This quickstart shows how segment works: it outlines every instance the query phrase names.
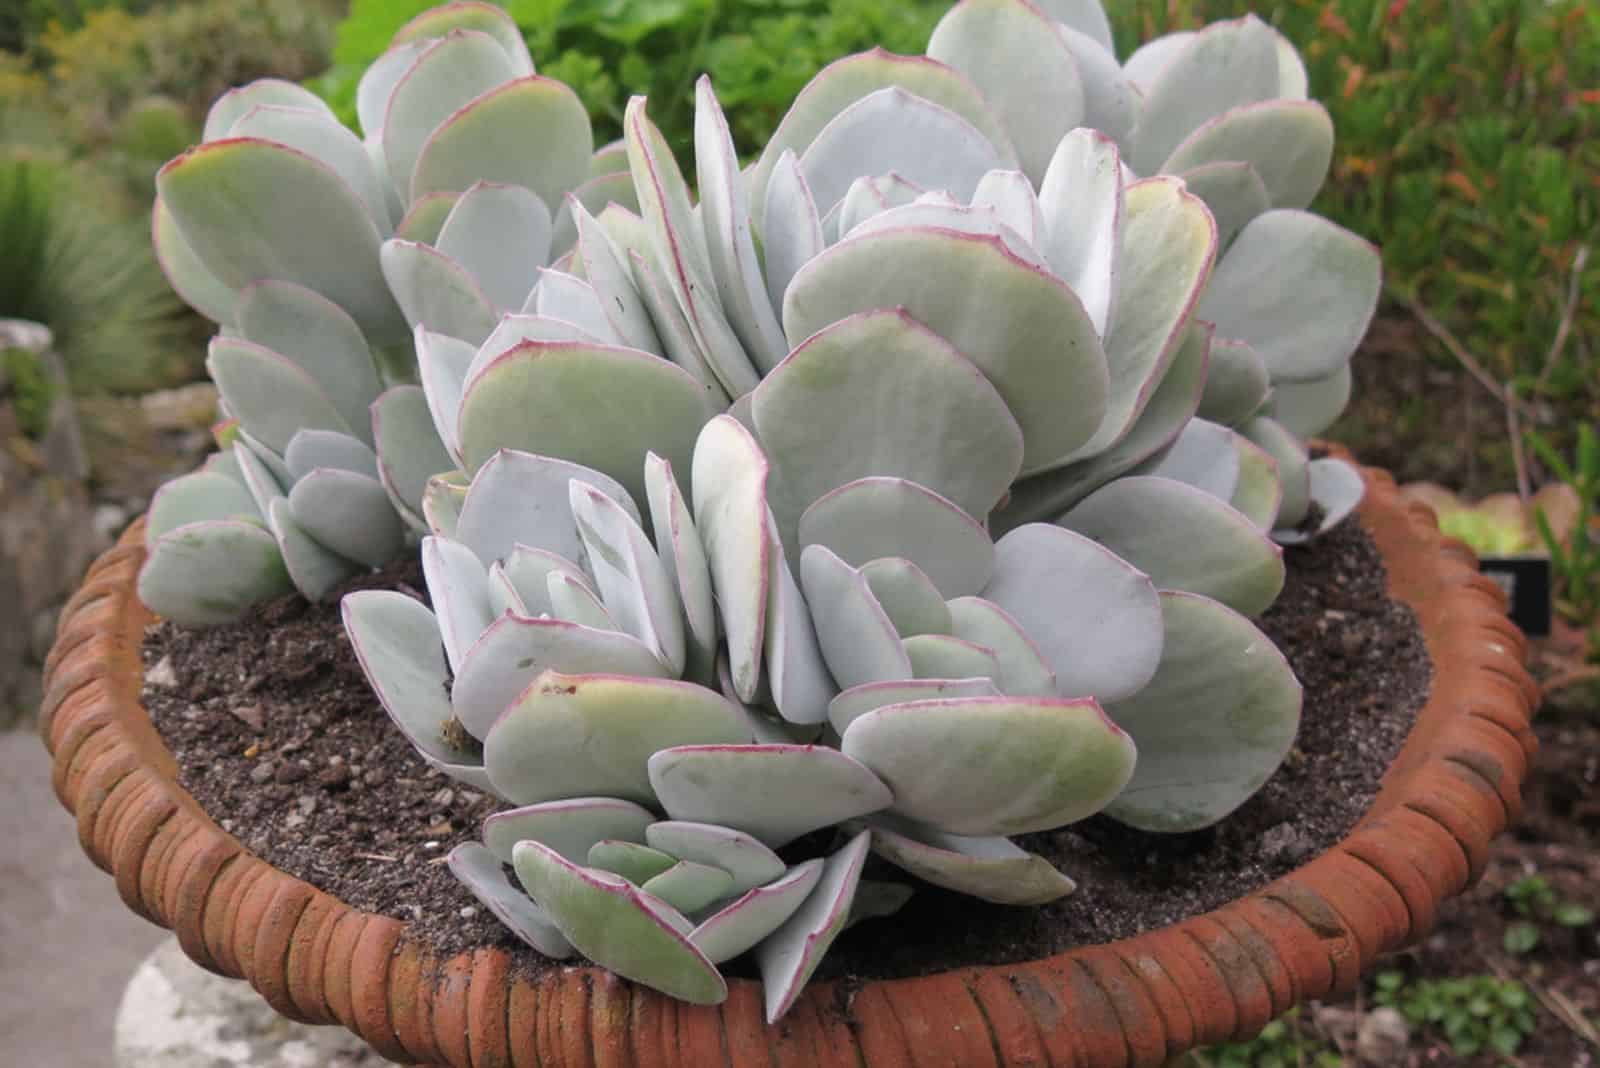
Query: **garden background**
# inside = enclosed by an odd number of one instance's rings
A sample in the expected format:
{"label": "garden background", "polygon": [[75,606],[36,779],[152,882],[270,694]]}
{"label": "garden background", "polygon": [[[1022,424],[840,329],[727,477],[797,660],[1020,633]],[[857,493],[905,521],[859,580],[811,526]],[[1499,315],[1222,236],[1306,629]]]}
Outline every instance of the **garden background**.
{"label": "garden background", "polygon": [[[1307,58],[1314,96],[1330,107],[1339,137],[1331,180],[1313,209],[1381,245],[1385,264],[1385,300],[1355,366],[1356,397],[1331,436],[1405,481],[1432,480],[1472,498],[1567,480],[1581,502],[1600,493],[1600,445],[1579,464],[1581,430],[1600,416],[1600,135],[1600,3],[1567,0],[1107,0],[1123,56],[1148,36],[1254,10],[1283,30]],[[155,169],[196,141],[207,104],[224,88],[267,74],[306,82],[353,123],[355,78],[427,0],[4,0],[0,4],[0,317],[36,320],[51,328],[81,428],[91,526],[102,541],[139,512],[159,481],[192,466],[205,448],[214,395],[199,385],[208,324],[186,310],[165,284],[149,244],[148,211]],[[1546,746],[1520,831],[1502,845],[1483,887],[1451,908],[1434,940],[1402,958],[1353,1003],[1302,1012],[1247,1049],[1212,1051],[1205,1064],[1354,1064],[1360,1038],[1377,1064],[1600,1065],[1600,955],[1595,918],[1600,892],[1600,672],[1589,662],[1600,595],[1600,557],[1580,534],[1580,551],[1557,554],[1564,616],[1534,665],[1550,692],[1539,730]],[[796,92],[827,60],[874,45],[920,53],[944,0],[503,0],[524,31],[541,72],[572,84],[592,113],[599,143],[616,137],[628,95],[649,93],[654,117],[680,153],[689,143],[693,78],[709,71],[744,152],[764,141]],[[4,350],[0,392],[23,439],[41,437],[61,389],[29,351]],[[31,778],[0,769],[20,827],[60,815]],[[1373,1000],[1398,1007],[1408,1024],[1405,1042],[1382,1049],[1369,1019]],[[0,983],[0,1049],[24,1022]],[[7,743],[0,761],[44,760],[42,754]],[[0,522],[20,508],[0,478]],[[0,442],[28,469],[28,441]],[[0,887],[23,886],[0,858]],[[70,847],[70,832],[50,821],[51,834]]]}

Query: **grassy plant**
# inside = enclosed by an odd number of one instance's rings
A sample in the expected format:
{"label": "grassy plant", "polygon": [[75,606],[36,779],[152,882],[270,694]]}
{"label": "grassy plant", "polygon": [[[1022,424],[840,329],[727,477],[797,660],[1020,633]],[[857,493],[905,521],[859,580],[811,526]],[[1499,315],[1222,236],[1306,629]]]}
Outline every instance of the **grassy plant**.
{"label": "grassy plant", "polygon": [[23,434],[31,438],[38,438],[48,431],[51,411],[57,391],[36,353],[22,348],[0,349],[0,376],[3,376],[4,391],[11,405]]}
{"label": "grassy plant", "polygon": [[1517,955],[1530,953],[1543,942],[1542,925],[1548,923],[1564,928],[1577,929],[1592,925],[1596,918],[1593,909],[1578,902],[1562,899],[1544,876],[1534,874],[1512,882],[1503,890],[1502,895],[1513,914],[1520,918],[1507,926],[1503,941],[1506,950]]}
{"label": "grassy plant", "polygon": [[1557,609],[1574,624],[1593,628],[1600,613],[1600,547],[1589,534],[1590,522],[1600,501],[1600,440],[1591,424],[1578,426],[1575,459],[1570,465],[1548,439],[1537,433],[1528,433],[1528,444],[1555,476],[1573,488],[1579,500],[1579,511],[1573,536],[1564,543],[1555,536],[1543,511],[1535,511],[1535,522],[1550,554],[1557,587]]}
{"label": "grassy plant", "polygon": [[1343,1068],[1346,1061],[1302,1016],[1298,1006],[1270,1023],[1254,1038],[1247,1042],[1216,1045],[1190,1055],[1187,1068]]}
{"label": "grassy plant", "polygon": [[1486,1049],[1503,1057],[1513,1057],[1537,1027],[1532,995],[1518,982],[1485,975],[1446,979],[1408,980],[1402,972],[1386,971],[1377,975],[1374,999],[1380,1005],[1396,1008],[1413,1026],[1426,1028],[1439,1034],[1459,1057],[1471,1057]]}

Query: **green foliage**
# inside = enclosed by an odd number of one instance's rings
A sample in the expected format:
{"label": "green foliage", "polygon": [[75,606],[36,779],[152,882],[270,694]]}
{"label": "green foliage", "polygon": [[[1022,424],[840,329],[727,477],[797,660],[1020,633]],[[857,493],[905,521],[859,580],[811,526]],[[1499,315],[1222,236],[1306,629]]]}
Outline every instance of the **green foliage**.
{"label": "green foliage", "polygon": [[[897,52],[920,52],[947,5],[937,0],[506,0],[504,5],[522,28],[541,73],[568,82],[590,108],[601,143],[619,136],[622,110],[630,94],[649,94],[654,119],[680,153],[690,142],[694,80],[703,72],[711,74],[741,151],[748,154],[765,141],[797,91],[827,62],[878,45]],[[384,50],[396,30],[410,18],[433,5],[429,0],[354,0],[349,17],[339,25],[332,70],[308,83],[354,126],[354,94],[361,71]]]}
{"label": "green foliage", "polygon": [[1267,1024],[1257,1036],[1247,1042],[1214,1046],[1191,1055],[1190,1062],[1192,1068],[1342,1068],[1346,1060],[1302,1018],[1301,1011],[1298,1007]]}
{"label": "green foliage", "polygon": [[1503,1057],[1513,1057],[1537,1027],[1532,997],[1521,983],[1485,975],[1449,979],[1408,981],[1402,972],[1386,971],[1377,975],[1374,1000],[1380,1005],[1396,1008],[1412,1025],[1427,1028],[1441,1035],[1459,1057],[1470,1057],[1486,1049]]}
{"label": "green foliage", "polygon": [[56,390],[37,355],[23,347],[0,350],[0,379],[23,434],[31,438],[39,438],[48,429],[50,413],[55,400]]}
{"label": "green foliage", "polygon": [[1600,547],[1590,535],[1590,521],[1600,500],[1600,440],[1593,426],[1586,423],[1578,426],[1575,462],[1570,465],[1547,438],[1535,432],[1527,433],[1528,444],[1555,476],[1572,487],[1579,499],[1579,510],[1572,537],[1565,543],[1556,537],[1542,509],[1535,509],[1535,523],[1550,555],[1558,592],[1557,608],[1577,625],[1594,627],[1600,614]]}
{"label": "green foliage", "polygon": [[1559,927],[1575,929],[1586,927],[1594,923],[1596,918],[1592,909],[1580,903],[1562,899],[1543,875],[1533,874],[1511,883],[1503,890],[1502,895],[1514,914],[1522,919],[1509,925],[1504,936],[1504,945],[1507,951],[1519,955],[1529,953],[1542,943],[1541,923],[1552,923]]}
{"label": "green foliage", "polygon": [[1508,556],[1526,552],[1531,548],[1519,526],[1509,523],[1502,518],[1467,509],[1442,513],[1438,518],[1440,532],[1466,542],[1479,556]]}
{"label": "green foliage", "polygon": [[135,391],[182,382],[197,372],[201,358],[197,326],[168,286],[155,261],[144,220],[120,218],[106,210],[107,193],[86,176],[59,162],[25,156],[0,158],[0,316],[30,319],[50,326],[75,388]]}

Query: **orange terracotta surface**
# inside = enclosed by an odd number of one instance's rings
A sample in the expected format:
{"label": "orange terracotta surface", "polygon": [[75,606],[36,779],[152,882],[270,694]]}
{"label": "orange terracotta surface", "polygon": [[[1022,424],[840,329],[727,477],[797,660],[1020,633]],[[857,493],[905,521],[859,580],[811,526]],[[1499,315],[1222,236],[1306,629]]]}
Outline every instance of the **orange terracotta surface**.
{"label": "orange terracotta surface", "polygon": [[185,951],[204,968],[249,981],[280,1013],[305,1022],[344,1024],[396,1062],[469,1068],[1106,1068],[1154,1067],[1196,1045],[1247,1036],[1295,1002],[1350,989],[1377,958],[1426,935],[1441,905],[1481,873],[1490,841],[1520,810],[1519,788],[1536,745],[1528,723],[1538,695],[1523,665],[1524,639],[1505,619],[1503,594],[1478,575],[1470,549],[1441,535],[1428,507],[1403,502],[1387,473],[1364,468],[1369,490],[1359,515],[1388,563],[1391,593],[1417,612],[1436,671],[1430,697],[1369,814],[1344,842],[1296,871],[1221,910],[1110,945],[1077,949],[1045,960],[839,989],[834,983],[814,983],[778,1027],[764,1025],[759,987],[737,980],[721,1007],[689,1007],[590,967],[558,969],[535,981],[512,979],[504,952],[486,949],[445,961],[407,939],[404,923],[359,912],[254,857],[215,824],[175,782],[175,766],[140,705],[142,632],[152,618],[134,593],[144,555],[140,523],[97,562],[63,614],[48,671],[39,729],[54,758],[56,792],[78,821],[82,847],[108,873],[131,909],[176,932]]}

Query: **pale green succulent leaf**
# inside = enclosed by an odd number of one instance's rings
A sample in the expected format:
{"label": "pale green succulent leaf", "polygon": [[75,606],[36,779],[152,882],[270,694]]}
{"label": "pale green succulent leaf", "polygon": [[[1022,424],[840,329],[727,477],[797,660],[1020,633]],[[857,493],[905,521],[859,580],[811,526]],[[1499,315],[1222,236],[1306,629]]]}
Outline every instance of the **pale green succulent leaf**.
{"label": "pale green succulent leaf", "polygon": [[370,475],[334,468],[321,468],[310,472],[294,484],[288,495],[289,510],[297,525],[320,544],[341,556],[370,568],[379,568],[398,559],[405,546],[405,529],[380,481]]}
{"label": "pale green succulent leaf", "polygon": [[653,847],[679,858],[713,866],[729,872],[733,880],[728,895],[739,894],[784,876],[786,866],[780,857],[755,837],[733,828],[715,824],[666,819],[652,824],[645,830],[645,840]]}
{"label": "pale green succulent leaf", "polygon": [[849,688],[866,683],[902,680],[914,677],[911,661],[889,616],[876,599],[862,573],[823,545],[811,544],[801,554],[801,580],[805,598],[810,607],[821,649],[831,674],[841,687]]}
{"label": "pale green succulent leaf", "polygon": [[158,262],[168,282],[181,299],[200,314],[216,323],[226,324],[234,322],[238,288],[223,283],[202,261],[179,229],[164,201],[157,195],[152,212],[152,244]]}
{"label": "pale green succulent leaf", "polygon": [[491,603],[486,569],[482,561],[465,543],[431,535],[422,540],[421,559],[424,576],[437,617],[440,636],[453,674],[459,674],[468,652],[481,635],[496,619]]}
{"label": "pale green succulent leaf", "polygon": [[767,459],[749,431],[729,416],[718,416],[707,423],[693,449],[691,492],[694,519],[704,546],[726,636],[732,681],[740,700],[754,701],[759,685],[770,595],[768,588],[772,571],[769,556],[776,548],[767,534],[766,488],[769,472]]}
{"label": "pale green succulent leaf", "polygon": [[791,149],[783,153],[773,165],[763,207],[765,222],[763,233],[769,299],[775,309],[781,310],[789,283],[801,267],[821,252],[825,246],[819,213],[814,199],[800,170],[797,156]]}
{"label": "pale green succulent leaf", "polygon": [[569,485],[575,482],[593,486],[614,500],[635,523],[640,517],[632,498],[619,483],[598,471],[562,460],[505,449],[489,458],[474,478],[463,502],[457,528],[459,538],[485,561],[511,558],[518,546],[547,551],[566,561],[580,560],[583,549],[569,497]]}
{"label": "pale green succulent leaf", "polygon": [[621,877],[571,864],[554,851],[533,841],[517,845],[514,862],[518,877],[530,894],[549,913],[564,935],[583,955],[621,976],[693,1004],[718,1004],[726,998],[727,985],[710,961],[654,907],[646,905],[642,893]]}
{"label": "pale green succulent leaf", "polygon": [[441,442],[457,464],[461,463],[459,439],[459,411],[466,378],[477,350],[469,343],[442,333],[434,333],[421,323],[415,329],[413,346],[416,356],[419,379],[424,391],[435,429]]}
{"label": "pale green succulent leaf", "polygon": [[1166,641],[1161,666],[1149,685],[1135,697],[1109,706],[1109,715],[1134,738],[1140,756],[1131,781],[1106,811],[1114,818],[1145,831],[1188,832],[1214,824],[1252,796],[1277,768],[1291,748],[1301,713],[1301,688],[1283,655],[1251,622],[1217,602],[1191,593],[1162,593]]}
{"label": "pale green succulent leaf", "polygon": [[435,535],[456,539],[460,511],[468,487],[450,474],[431,477],[427,482],[422,501],[421,513],[425,523],[425,530]]}
{"label": "pale green succulent leaf", "polygon": [[943,634],[920,634],[903,639],[902,644],[911,663],[914,677],[924,679],[971,678],[997,678],[1000,673],[1000,666],[994,650],[974,642]]}
{"label": "pale green succulent leaf", "polygon": [[1108,383],[1104,349],[1081,302],[1060,281],[1012,256],[998,239],[914,228],[870,234],[835,245],[807,264],[794,278],[785,297],[784,325],[792,344],[802,341],[823,328],[862,311],[897,307],[949,342],[984,374],[1006,404],[1024,434],[1024,472],[1052,465],[1087,441],[1104,416]]}
{"label": "pale green succulent leaf", "polygon": [[293,282],[318,292],[346,310],[370,337],[388,340],[398,335],[402,320],[379,269],[377,252],[383,236],[358,195],[331,168],[294,149],[260,139],[232,139],[204,145],[168,164],[157,176],[157,192],[198,261],[226,288],[236,290],[263,278]]}
{"label": "pale green succulent leaf", "polygon": [[789,1010],[838,934],[847,926],[853,901],[870,843],[870,835],[863,831],[827,859],[820,879],[804,902],[774,933],[760,943],[755,952],[763,980],[767,1023],[772,1024]]}
{"label": "pale green succulent leaf", "polygon": [[1123,66],[1124,75],[1143,96],[1147,96],[1162,72],[1197,36],[1196,31],[1179,31],[1149,39],[1133,52]]}
{"label": "pale green succulent leaf", "polygon": [[1311,500],[1309,478],[1309,457],[1303,444],[1280,424],[1269,418],[1260,415],[1241,426],[1240,431],[1245,437],[1268,453],[1277,465],[1282,494],[1274,528],[1282,529],[1297,527],[1308,513]]}
{"label": "pale green succulent leaf", "polygon": [[686,638],[682,606],[674,585],[657,552],[637,520],[607,494],[587,483],[573,481],[569,486],[570,506],[597,591],[620,628],[650,646],[673,676],[682,674],[686,660]]}
{"label": "pale green succulent leaf", "polygon": [[1056,678],[1038,648],[1016,620],[993,602],[977,597],[963,597],[950,600],[947,606],[952,622],[952,632],[955,637],[989,650],[995,661],[992,678],[1001,693],[1015,696],[1052,697],[1058,692]]}
{"label": "pale green succulent leaf", "polygon": [[391,42],[393,46],[445,37],[453,30],[473,30],[487,34],[499,44],[519,76],[532,75],[534,68],[521,31],[513,18],[499,6],[477,0],[456,0],[424,12],[409,21],[397,31]]}
{"label": "pale green succulent leaf", "polygon": [[357,84],[356,109],[358,123],[365,136],[381,145],[381,132],[390,97],[395,87],[430,44],[429,40],[419,39],[391,46],[363,72]]}
{"label": "pale green succulent leaf", "polygon": [[589,867],[619,875],[635,885],[643,887],[649,881],[673,868],[679,862],[673,856],[633,841],[604,840],[596,843],[589,849],[586,862]]}
{"label": "pale green succulent leaf", "polygon": [[1161,649],[1161,611],[1154,584],[1142,571],[1089,538],[1055,526],[1034,523],[1015,528],[996,543],[996,573],[982,595],[1008,613],[1030,637],[1056,677],[1060,696],[1113,700],[1137,693],[1155,672]]}
{"label": "pale green succulent leaf", "polygon": [[505,873],[501,860],[477,842],[463,842],[452,850],[448,857],[448,865],[453,875],[517,937],[545,956],[565,960],[576,952],[547,913],[530,899],[525,892],[515,887]]}
{"label": "pale green succulent leaf", "polygon": [[721,963],[738,956],[758,944],[791,917],[801,906],[821,879],[825,863],[822,858],[814,858],[795,867],[764,885],[748,888],[742,896],[699,924],[689,935],[690,940],[714,963]]}
{"label": "pale green succulent leaf", "polygon": [[496,357],[468,384],[461,409],[462,450],[468,472],[475,472],[501,449],[513,449],[560,459],[595,469],[621,483],[634,500],[644,499],[643,470],[646,453],[655,451],[682,469],[688,470],[696,438],[712,414],[702,389],[690,374],[658,357],[632,349],[572,342],[527,342]]}
{"label": "pale green succulent leaf", "polygon": [[[1113,139],[1125,154],[1132,151],[1134,134],[1142,109],[1143,97],[1121,69],[1113,51],[1087,32],[1065,24],[1058,28],[1076,63],[1083,88],[1084,112],[1083,125],[1103,132]],[[1099,10],[1098,3],[1085,4]]]}
{"label": "pale green succulent leaf", "polygon": [[170,531],[191,523],[212,520],[234,520],[261,523],[262,514],[242,479],[235,479],[213,471],[198,471],[164,483],[154,494],[146,516],[145,543],[149,547]]}
{"label": "pale green succulent leaf", "polygon": [[574,863],[583,863],[595,845],[603,841],[642,842],[648,825],[656,818],[650,811],[630,801],[605,797],[578,797],[502,810],[485,818],[482,831],[483,842],[498,859],[510,864],[516,842],[528,840],[540,842]]}
{"label": "pale green succulent leaf", "polygon": [[1242,228],[1255,218],[1271,209],[1272,203],[1266,184],[1252,163],[1239,160],[1224,160],[1196,166],[1179,174],[1190,192],[1205,201],[1217,224],[1219,249],[1226,249]]}
{"label": "pale green succulent leaf", "polygon": [[705,550],[688,505],[674,475],[670,462],[651,452],[646,456],[645,479],[650,518],[662,564],[683,608],[688,640],[688,674],[701,682],[713,675],[717,648],[718,625],[710,567]]}
{"label": "pale green succulent leaf", "polygon": [[1061,525],[1095,540],[1130,564],[1146,572],[1159,589],[1196,593],[1222,602],[1235,611],[1253,616],[1266,610],[1282,589],[1286,574],[1281,552],[1248,517],[1214,495],[1172,479],[1139,476],[1120,479],[1097,491],[1061,518]]}
{"label": "pale green succulent leaf", "polygon": [[[864,563],[859,569],[870,589],[903,639],[919,635],[950,635],[952,631],[951,615],[938,588],[915,563],[900,557],[885,557]],[[936,677],[967,677],[967,673],[957,672]],[[918,676],[928,677],[919,671]]]}
{"label": "pale green succulent leaf", "polygon": [[993,571],[994,548],[982,526],[952,501],[925,487],[901,478],[871,477],[849,482],[817,499],[799,518],[799,548],[821,543],[856,568],[881,557],[898,555],[917,565],[946,598],[976,593],[986,585]]}
{"label": "pale green succulent leaf", "polygon": [[1176,439],[1160,453],[1134,468],[1130,474],[1169,479],[1192,486],[1223,501],[1230,500],[1238,484],[1240,466],[1239,454],[1233,443],[1235,435],[1225,427],[1196,417],[1186,424]]}
{"label": "pale green succulent leaf", "polygon": [[1203,394],[1197,414],[1204,419],[1227,426],[1240,425],[1262,409],[1273,389],[1266,365],[1259,355],[1246,342],[1219,337],[1213,339]]}
{"label": "pale green succulent leaf", "polygon": [[449,215],[460,197],[458,193],[432,193],[416,199],[396,227],[394,237],[403,240],[428,245],[435,245]]}
{"label": "pale green succulent leaf", "polygon": [[484,763],[497,790],[518,805],[598,793],[650,805],[657,797],[647,765],[653,754],[674,746],[733,745],[749,741],[743,718],[731,701],[706,688],[680,681],[629,675],[564,674],[551,670],[542,674],[509,705],[485,736]]}
{"label": "pale green succulent leaf", "polygon": [[942,699],[881,707],[854,720],[842,738],[841,750],[874,771],[893,793],[895,814],[953,834],[983,837],[1052,829],[1093,815],[1114,799],[1134,772],[1135,743],[1105,716],[1094,699],[999,698]]}
{"label": "pale green succulent leaf", "polygon": [[1347,406],[1352,392],[1353,377],[1349,363],[1345,364],[1326,378],[1297,381],[1282,380],[1271,385],[1271,396],[1266,405],[1266,413],[1292,433],[1302,438],[1312,438],[1321,434],[1334,424]]}
{"label": "pale green succulent leaf", "polygon": [[555,614],[555,608],[549,594],[549,575],[558,572],[576,580],[583,580],[584,576],[578,565],[552,552],[519,544],[506,557],[491,568],[491,574],[498,567],[523,608],[515,614],[536,617]]}
{"label": "pale green succulent leaf", "polygon": [[395,238],[385,242],[379,254],[383,275],[399,303],[406,321],[413,331],[419,326],[478,346],[496,327],[500,313],[483,288],[463,265],[433,247]]}
{"label": "pale green succulent leaf", "polygon": [[261,104],[252,108],[233,123],[226,135],[231,138],[254,138],[284,145],[317,160],[337,174],[362,201],[382,236],[387,237],[392,231],[395,219],[390,216],[389,191],[376,172],[363,142],[326,109]]}
{"label": "pale green succulent leaf", "polygon": [[471,30],[454,30],[439,38],[422,51],[390,91],[381,130],[382,143],[394,183],[408,202],[416,195],[445,187],[413,189],[414,174],[425,145],[440,126],[482,95],[519,77],[516,66],[497,42],[487,34]]}
{"label": "pale green succulent leaf", "polygon": [[665,354],[671,361],[689,373],[701,387],[709,403],[720,409],[728,403],[728,394],[709,364],[704,350],[696,339],[659,269],[644,251],[630,248],[628,255],[632,276],[660,337]]}
{"label": "pale green succulent leaf", "polygon": [[622,339],[606,313],[600,295],[589,282],[569,273],[551,268],[540,270],[538,285],[523,306],[523,312],[535,312],[540,316],[573,323],[590,335],[609,345],[622,345]]}
{"label": "pale green succulent leaf", "polygon": [[253,447],[241,433],[240,439],[232,448],[242,481],[255,503],[257,511],[263,523],[268,516],[272,502],[285,496],[284,486],[293,483],[293,477],[286,472],[279,472],[269,465],[268,458],[272,456],[269,449]]}
{"label": "pale green succulent leaf", "polygon": [[993,211],[995,219],[1020,237],[1026,247],[1042,250],[1046,244],[1047,226],[1038,197],[1031,182],[1020,170],[996,170],[986,174],[973,194],[971,207]]}
{"label": "pale green succulent leaf", "polygon": [[[932,228],[999,239],[1010,254],[1034,269],[1046,270],[1045,259],[1026,238],[1002,221],[990,210],[920,198],[910,203],[885,208],[851,228],[845,227],[841,212],[841,237],[858,237],[875,232],[909,227]],[[991,171],[984,175],[1014,173],[1020,176],[1020,172]]]}
{"label": "pale green succulent leaf", "polygon": [[335,552],[312,537],[294,518],[287,497],[280,497],[271,501],[267,510],[268,526],[276,540],[286,568],[296,588],[308,601],[319,602],[326,600],[336,588],[362,569],[359,564]]}
{"label": "pale green succulent leaf", "polygon": [[625,254],[584,205],[574,197],[569,197],[565,206],[576,222],[578,249],[583,258],[589,283],[598,297],[602,312],[614,334],[630,347],[659,354],[665,351],[648,309],[634,282],[630,263]]}
{"label": "pale green succulent leaf", "polygon": [[421,522],[423,495],[431,477],[456,470],[457,465],[438,437],[423,390],[415,386],[395,386],[380,396],[372,406],[372,423],[382,482],[401,511],[414,526]]}
{"label": "pale green succulent leaf", "polygon": [[215,519],[189,523],[171,530],[151,544],[137,583],[139,598],[153,612],[187,626],[207,626],[234,622],[256,605],[288,592],[293,588],[274,537],[260,523],[225,519]]}
{"label": "pale green succulent leaf", "polygon": [[873,853],[928,883],[994,903],[1008,905],[1044,905],[1072,893],[1077,885],[1041,856],[1025,851],[1004,837],[969,837],[950,834],[881,813],[867,821],[871,829]]}
{"label": "pale green succulent leaf", "polygon": [[1048,236],[1044,250],[1054,272],[1074,290],[1101,336],[1106,336],[1116,299],[1124,225],[1124,196],[1120,153],[1113,139],[1094,129],[1074,129],[1053,146],[1040,182],[1039,201]]}
{"label": "pale green succulent leaf", "polygon": [[1178,145],[1160,169],[1164,173],[1187,174],[1212,164],[1233,160],[1250,164],[1260,177],[1273,207],[1283,209],[1302,209],[1308,207],[1322,187],[1330,168],[1333,150],[1333,126],[1325,107],[1316,101],[1273,99],[1232,109],[1203,124]]}
{"label": "pale green succulent leaf", "polygon": [[837,691],[821,650],[812,618],[784,551],[775,520],[769,508],[765,535],[769,542],[768,602],[764,640],[766,683],[773,704],[786,722],[804,725],[822,724],[826,719],[828,703]]}
{"label": "pale green succulent leaf", "polygon": [[480,181],[516,186],[536,194],[552,219],[566,194],[588,181],[593,138],[589,117],[576,93],[561,82],[541,77],[527,77],[495,87],[470,101],[436,127],[419,150],[409,192],[413,199],[437,191],[460,192]]}
{"label": "pale green succulent leaf", "polygon": [[1073,30],[1086,36],[1106,52],[1114,55],[1115,48],[1110,22],[1100,0],[1039,0],[1038,6],[1050,18]]}
{"label": "pale green succulent leaf", "polygon": [[642,884],[641,889],[662,899],[682,913],[688,914],[700,911],[731,892],[733,876],[720,868],[684,860]]}
{"label": "pale green succulent leaf", "polygon": [[1239,454],[1240,472],[1238,483],[1230,500],[1233,507],[1248,518],[1259,530],[1270,531],[1278,514],[1283,494],[1283,487],[1278,475],[1278,464],[1266,451],[1241,434],[1235,434],[1232,441]]}
{"label": "pale green succulent leaf", "polygon": [[1321,519],[1315,530],[1283,529],[1273,531],[1273,538],[1281,544],[1300,544],[1329,531],[1352,513],[1364,497],[1366,485],[1359,472],[1351,465],[1335,458],[1312,459],[1308,465],[1309,490],[1312,501],[1321,509]]}
{"label": "pale green succulent leaf", "polygon": [[841,736],[856,719],[870,711],[889,705],[944,698],[999,697],[1001,693],[989,677],[960,679],[942,679],[924,678],[862,684],[843,691],[830,702],[828,716],[830,725]]}
{"label": "pale green succulent leaf", "polygon": [[468,187],[456,201],[438,237],[437,250],[458,264],[476,281],[494,307],[503,311],[522,307],[538,280],[538,271],[547,262],[552,228],[551,214],[544,201],[523,186],[479,181]]}
{"label": "pale green succulent leaf", "polygon": [[[569,573],[553,571],[546,576],[547,596],[551,606],[551,615],[555,619],[602,631],[625,632],[587,580]],[[674,674],[664,662],[662,675]],[[654,649],[647,645],[653,655],[657,655]]]}
{"label": "pale green succulent leaf", "polygon": [[281,456],[298,429],[309,428],[354,433],[322,387],[293,360],[253,342],[217,335],[208,346],[207,369],[232,414],[239,419],[241,427]]}
{"label": "pale green succulent leaf", "polygon": [[[630,213],[636,213],[639,205],[631,174],[624,165],[623,170],[610,172],[589,178],[570,192],[569,196],[598,218],[613,204]],[[576,246],[578,239],[577,223],[568,200],[564,199],[556,210],[552,243],[552,253],[557,256],[565,254]],[[624,152],[622,159],[627,160]]]}
{"label": "pale green succulent leaf", "polygon": [[710,823],[739,830],[776,849],[812,831],[889,807],[894,799],[882,781],[858,761],[834,749],[808,745],[679,745],[656,752],[649,760],[649,781],[661,803],[673,820]]}
{"label": "pale green succulent leaf", "polygon": [[236,123],[254,109],[264,106],[303,109],[333,117],[327,104],[314,93],[295,83],[275,78],[263,78],[225,92],[210,106],[202,133],[202,141],[209,142],[225,138]]}

